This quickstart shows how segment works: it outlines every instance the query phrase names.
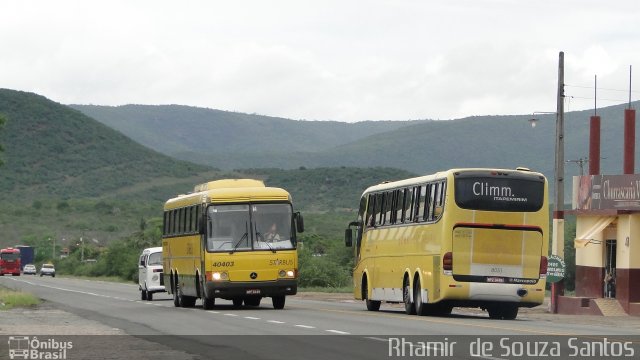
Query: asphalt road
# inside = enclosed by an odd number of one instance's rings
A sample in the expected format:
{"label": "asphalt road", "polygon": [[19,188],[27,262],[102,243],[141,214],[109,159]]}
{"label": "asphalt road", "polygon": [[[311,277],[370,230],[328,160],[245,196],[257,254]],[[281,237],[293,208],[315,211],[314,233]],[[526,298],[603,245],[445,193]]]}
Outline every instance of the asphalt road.
{"label": "asphalt road", "polygon": [[[368,312],[361,301],[325,301],[288,297],[285,310],[273,310],[269,297],[263,300],[260,307],[234,309],[231,302],[217,299],[214,310],[203,311],[199,300],[195,308],[175,308],[169,294],[155,293],[153,301],[141,301],[137,285],[65,278],[19,276],[21,277],[0,277],[0,285],[29,292],[69,312],[123,331],[128,334],[157,341],[173,348],[180,348],[207,358],[216,358],[215,354],[225,354],[225,358],[265,358],[282,359],[299,357],[306,358],[372,358],[370,352],[380,353],[380,358],[388,358],[389,338],[404,337],[439,339],[445,342],[460,335],[469,335],[471,340],[478,337],[509,336],[521,339],[566,336],[595,339],[602,336],[626,338],[640,335],[640,320],[637,326],[618,326],[605,322],[580,323],[563,321],[561,316],[532,317],[522,314],[515,321],[491,320],[486,314],[458,312],[446,317],[422,317],[405,315],[401,307],[384,305],[379,312]],[[334,335],[326,337],[308,336],[303,335]],[[494,356],[485,356],[484,358],[501,358]]]}

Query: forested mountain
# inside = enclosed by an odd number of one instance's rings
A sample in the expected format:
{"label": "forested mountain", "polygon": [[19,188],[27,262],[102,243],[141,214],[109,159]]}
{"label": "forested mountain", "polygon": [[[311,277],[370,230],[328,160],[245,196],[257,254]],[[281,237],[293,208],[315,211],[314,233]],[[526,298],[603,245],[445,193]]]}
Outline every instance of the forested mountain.
{"label": "forested mountain", "polygon": [[0,112],[6,117],[7,122],[0,135],[5,152],[3,156],[5,163],[0,169],[0,199],[21,199],[28,200],[55,197],[98,197],[125,187],[164,179],[190,177],[211,170],[209,167],[177,160],[144,147],[118,132],[77,111],[56,103],[36,94],[0,89]]}
{"label": "forested mountain", "polygon": [[[529,121],[533,115],[505,116],[478,116],[446,121],[362,122],[352,124],[333,122],[299,121],[181,106],[149,106],[129,105],[117,107],[89,106],[73,106],[84,112],[155,149],[179,158],[224,169],[262,168],[269,167],[285,169],[344,166],[371,167],[379,166],[398,168],[420,174],[453,167],[477,166],[488,167],[507,167],[526,166],[552,176],[555,138],[555,115],[537,115],[540,119],[536,128],[531,128]],[[609,173],[621,172],[624,104],[598,109],[598,114],[602,116],[602,171]],[[588,144],[589,119],[593,110],[565,113],[565,160],[576,160],[588,156]],[[579,167],[567,164],[567,175],[579,175]],[[640,146],[635,150],[640,156]]]}
{"label": "forested mountain", "polygon": [[104,106],[80,105],[68,105],[127,135],[139,143],[169,155],[196,153],[205,154],[241,154],[314,152],[344,144],[378,133],[393,130],[414,122],[404,121],[366,121],[353,124],[333,121],[299,121],[274,117],[176,105],[150,106],[146,105]]}
{"label": "forested mountain", "polygon": [[[10,90],[0,89],[0,112],[8,121],[0,131],[0,142],[5,150],[2,156],[5,163],[0,167],[0,199],[3,203],[0,214],[0,245],[14,245],[27,236],[68,238],[78,238],[83,235],[105,241],[122,238],[144,226],[145,219],[162,217],[162,202],[178,194],[192,191],[195,184],[222,178],[256,178],[264,180],[267,185],[283,187],[291,192],[297,211],[310,212],[344,211],[349,215],[358,206],[359,196],[365,188],[385,180],[395,180],[415,175],[405,171],[387,168],[303,168],[289,170],[269,169],[249,169],[241,171],[225,171],[177,160],[144,147],[118,132],[75,110],[35,94]],[[336,224],[330,220],[325,228],[312,221],[309,225],[320,233],[332,227],[329,231],[336,233]]]}

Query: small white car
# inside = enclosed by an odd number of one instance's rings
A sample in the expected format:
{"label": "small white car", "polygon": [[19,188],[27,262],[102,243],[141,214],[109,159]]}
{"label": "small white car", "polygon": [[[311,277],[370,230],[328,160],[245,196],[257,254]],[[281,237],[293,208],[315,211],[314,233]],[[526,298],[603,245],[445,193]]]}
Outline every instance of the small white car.
{"label": "small white car", "polygon": [[139,289],[141,292],[141,300],[153,301],[153,293],[166,291],[165,290],[163,275],[162,254],[162,247],[156,247],[144,249],[139,259]]}
{"label": "small white car", "polygon": [[55,277],[55,270],[54,265],[49,263],[46,263],[42,265],[40,271],[40,277],[41,277],[45,275]]}
{"label": "small white car", "polygon": [[37,271],[35,265],[31,264],[28,264],[24,266],[23,270],[23,274],[25,275],[29,274],[34,275],[36,275]]}

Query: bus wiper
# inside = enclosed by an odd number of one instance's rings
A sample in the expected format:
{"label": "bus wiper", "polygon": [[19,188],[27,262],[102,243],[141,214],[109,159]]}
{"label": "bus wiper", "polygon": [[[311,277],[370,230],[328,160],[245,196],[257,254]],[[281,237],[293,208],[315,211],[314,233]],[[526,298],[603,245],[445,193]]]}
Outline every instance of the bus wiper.
{"label": "bus wiper", "polygon": [[243,235],[234,246],[232,250],[229,254],[233,254],[237,249],[244,239],[248,237],[248,226],[246,221],[245,223],[245,232]]}
{"label": "bus wiper", "polygon": [[[267,245],[268,248],[274,253],[276,253],[276,250],[266,241],[261,233],[257,231],[257,226],[253,229],[255,229],[256,236],[259,242],[262,242]],[[261,239],[263,240],[260,240]]]}

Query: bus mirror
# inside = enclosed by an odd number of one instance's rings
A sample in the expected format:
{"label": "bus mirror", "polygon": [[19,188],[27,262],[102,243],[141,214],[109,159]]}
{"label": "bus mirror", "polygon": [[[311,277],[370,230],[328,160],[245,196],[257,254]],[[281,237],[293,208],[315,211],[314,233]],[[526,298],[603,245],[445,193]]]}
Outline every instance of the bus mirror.
{"label": "bus mirror", "polygon": [[352,230],[349,228],[345,230],[345,246],[348,247],[352,247]]}
{"label": "bus mirror", "polygon": [[300,212],[296,212],[295,215],[296,224],[297,232],[301,233],[304,232],[304,221],[302,216]]}
{"label": "bus mirror", "polygon": [[360,221],[352,221],[354,222],[350,222],[348,226],[351,227],[353,226],[360,227],[361,225]]}

